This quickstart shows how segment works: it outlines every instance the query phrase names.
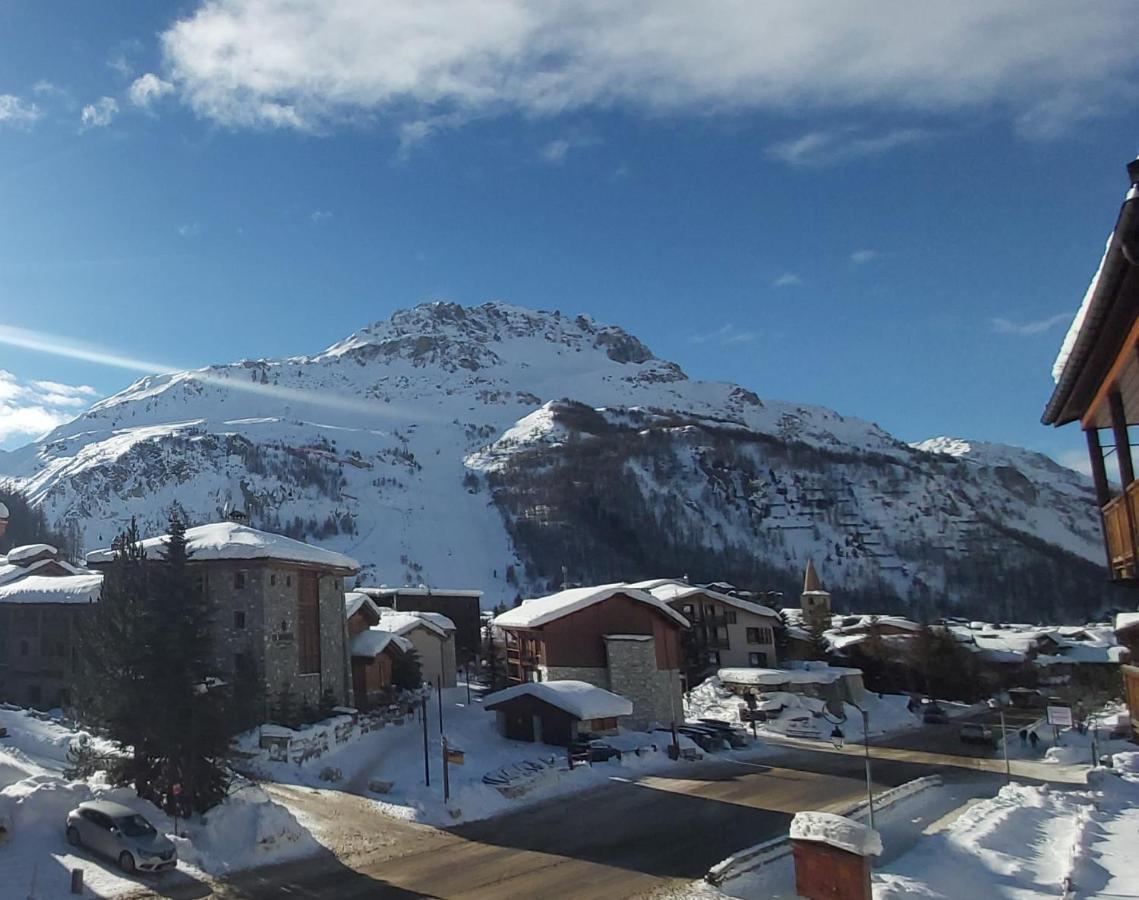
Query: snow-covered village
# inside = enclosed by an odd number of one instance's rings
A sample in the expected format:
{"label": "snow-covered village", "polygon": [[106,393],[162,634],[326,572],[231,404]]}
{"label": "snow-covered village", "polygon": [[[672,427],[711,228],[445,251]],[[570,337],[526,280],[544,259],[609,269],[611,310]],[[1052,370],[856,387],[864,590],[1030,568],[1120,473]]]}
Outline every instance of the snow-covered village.
{"label": "snow-covered village", "polygon": [[94,4],[68,0],[0,9],[0,891],[0,900],[339,898],[739,900],[1139,899],[1139,412],[1139,176],[1134,115],[1139,22],[1124,2],[796,3],[535,3],[530,0],[196,0]]}

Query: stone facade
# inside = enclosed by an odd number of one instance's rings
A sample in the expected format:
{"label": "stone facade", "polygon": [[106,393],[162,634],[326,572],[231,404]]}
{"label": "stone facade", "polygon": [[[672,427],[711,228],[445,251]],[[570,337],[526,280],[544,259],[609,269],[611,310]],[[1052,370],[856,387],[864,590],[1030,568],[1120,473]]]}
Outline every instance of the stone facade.
{"label": "stone facade", "polygon": [[58,707],[69,708],[72,701],[74,677],[79,661],[79,636],[92,612],[92,606],[72,604],[0,604],[0,700],[41,709]]}
{"label": "stone facade", "polygon": [[[338,705],[351,703],[350,659],[344,615],[344,581],[339,575],[306,571],[283,562],[267,561],[191,562],[192,573],[202,578],[202,585],[215,605],[214,632],[214,664],[223,677],[235,675],[243,656],[258,675],[268,705],[273,706],[286,686],[291,690],[294,704],[317,706],[326,690]],[[318,672],[302,673],[297,635],[298,611],[302,578],[316,578],[320,663]]]}
{"label": "stone facade", "polygon": [[678,669],[661,669],[657,667],[655,641],[651,636],[631,635],[605,635],[605,642],[608,664],[609,683],[607,689],[632,701],[634,710],[627,723],[631,728],[644,729],[654,722],[660,725],[666,725],[673,721],[683,721],[683,712],[680,677]]}

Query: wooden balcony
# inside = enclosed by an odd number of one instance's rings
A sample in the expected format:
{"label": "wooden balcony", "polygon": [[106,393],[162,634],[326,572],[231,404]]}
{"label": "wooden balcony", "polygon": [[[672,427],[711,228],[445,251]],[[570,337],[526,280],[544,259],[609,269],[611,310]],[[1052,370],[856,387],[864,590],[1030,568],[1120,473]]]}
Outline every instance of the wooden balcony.
{"label": "wooden balcony", "polygon": [[1139,481],[1132,481],[1121,495],[1110,500],[1102,509],[1104,531],[1113,580],[1120,581],[1134,581],[1137,576],[1135,550],[1139,543]]}

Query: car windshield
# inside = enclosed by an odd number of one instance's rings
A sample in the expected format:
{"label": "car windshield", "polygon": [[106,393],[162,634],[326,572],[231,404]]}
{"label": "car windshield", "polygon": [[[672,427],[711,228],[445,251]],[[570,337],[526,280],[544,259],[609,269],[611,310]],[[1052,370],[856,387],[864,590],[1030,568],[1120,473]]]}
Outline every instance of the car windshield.
{"label": "car windshield", "polygon": [[124,834],[130,837],[140,837],[152,835],[156,833],[155,829],[145,818],[140,815],[134,815],[116,820],[116,824]]}

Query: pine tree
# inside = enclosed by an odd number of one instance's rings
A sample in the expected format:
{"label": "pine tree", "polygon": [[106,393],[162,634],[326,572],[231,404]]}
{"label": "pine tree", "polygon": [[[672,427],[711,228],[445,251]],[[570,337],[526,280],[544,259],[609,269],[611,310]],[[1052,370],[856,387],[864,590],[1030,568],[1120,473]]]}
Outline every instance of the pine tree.
{"label": "pine tree", "polygon": [[786,608],[780,608],[777,612],[777,618],[773,626],[773,636],[778,660],[785,659],[788,653],[789,647],[789,635],[788,631],[790,626]]}
{"label": "pine tree", "polygon": [[418,652],[414,648],[410,648],[394,657],[392,668],[392,682],[394,686],[402,690],[415,690],[421,687],[423,683],[422,668]]}
{"label": "pine tree", "polygon": [[825,635],[828,628],[828,622],[823,617],[814,617],[809,624],[810,650],[812,658],[816,660],[826,660],[829,652],[829,647]]}

